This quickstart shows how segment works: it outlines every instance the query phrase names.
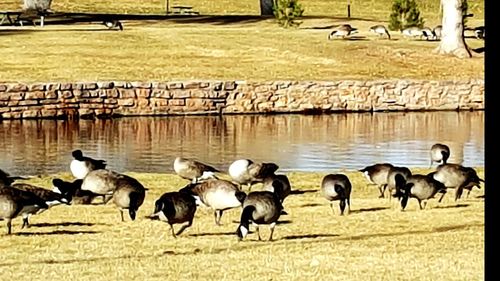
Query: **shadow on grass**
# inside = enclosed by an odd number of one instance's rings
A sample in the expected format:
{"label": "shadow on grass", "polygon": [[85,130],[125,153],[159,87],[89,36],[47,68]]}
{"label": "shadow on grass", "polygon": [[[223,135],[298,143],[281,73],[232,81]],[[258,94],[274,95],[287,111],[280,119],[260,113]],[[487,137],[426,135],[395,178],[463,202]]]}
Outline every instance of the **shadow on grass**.
{"label": "shadow on grass", "polygon": [[[61,223],[36,223],[30,224],[30,227],[45,227],[64,226],[92,226],[96,225],[95,223],[91,223],[75,222],[63,222]],[[101,225],[110,225],[108,224],[98,224]]]}
{"label": "shadow on grass", "polygon": [[326,204],[312,203],[307,203],[309,204],[304,204],[297,207],[316,207],[323,206],[325,205],[326,207]]}
{"label": "shadow on grass", "polygon": [[235,235],[236,231],[231,231],[233,232],[214,232],[200,233],[190,234],[186,236],[196,237],[213,236],[230,236]]}
{"label": "shadow on grass", "polygon": [[355,210],[352,210],[349,212],[354,214],[354,213],[371,212],[385,210],[390,209],[390,207],[374,207],[370,208],[363,208]]}
{"label": "shadow on grass", "polygon": [[458,204],[456,205],[452,205],[442,206],[438,206],[440,205],[433,207],[436,209],[441,209],[458,208],[462,208],[467,207],[470,205],[468,204]]}
{"label": "shadow on grass", "polygon": [[299,195],[307,193],[314,193],[319,191],[317,190],[292,190],[290,193],[290,195]]}
{"label": "shadow on grass", "polygon": [[60,230],[56,230],[58,231],[46,232],[21,232],[12,234],[12,235],[19,236],[38,236],[57,235],[70,235],[89,234],[95,234],[100,233],[102,232],[94,231],[76,231]]}
{"label": "shadow on grass", "polygon": [[[276,222],[276,225],[287,224],[289,224],[293,222],[290,220],[280,220]],[[233,220],[232,222],[236,224],[240,224],[240,221]],[[266,227],[266,225],[261,225],[261,227]]]}
{"label": "shadow on grass", "polygon": [[328,237],[333,237],[340,236],[337,234],[307,234],[303,235],[295,235],[285,236],[280,239],[287,240],[291,240],[308,239],[312,239]]}

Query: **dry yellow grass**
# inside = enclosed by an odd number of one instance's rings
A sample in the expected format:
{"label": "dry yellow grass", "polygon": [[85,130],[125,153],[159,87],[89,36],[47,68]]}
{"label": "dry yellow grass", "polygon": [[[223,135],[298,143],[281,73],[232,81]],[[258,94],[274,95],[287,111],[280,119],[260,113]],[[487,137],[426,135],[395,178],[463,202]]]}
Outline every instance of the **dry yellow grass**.
{"label": "dry yellow grass", "polygon": [[[482,79],[484,75],[484,56],[480,54],[467,60],[433,54],[438,42],[405,39],[398,33],[393,32],[393,40],[380,39],[368,31],[369,27],[376,24],[386,24],[390,10],[390,1],[353,1],[353,19],[345,19],[344,4],[333,5],[329,0],[303,1],[307,11],[300,29],[286,29],[279,28],[273,19],[258,17],[258,1],[214,1],[186,0],[181,3],[193,5],[205,16],[182,18],[129,19],[123,21],[125,28],[124,32],[108,31],[99,21],[70,24],[50,24],[50,18],[44,28],[30,26],[18,27],[0,26],[0,65],[0,81],[42,82],[53,81],[95,81],[110,80],[155,81],[195,79],[242,80],[262,81],[268,80],[401,79],[426,79],[439,80],[462,79]],[[145,1],[139,5],[134,0],[114,3],[89,1],[54,1],[53,9],[60,12],[162,14],[163,1]],[[351,40],[326,40],[331,28],[344,23],[349,23],[361,31]],[[431,28],[439,23],[437,1],[424,1],[422,10],[427,23]],[[483,2],[470,0],[475,17],[469,20],[471,27],[484,24]],[[467,42],[472,49],[484,47],[484,41],[468,37]],[[19,3],[12,1],[0,5],[0,9],[18,9]],[[213,15],[229,16],[221,18]]]}
{"label": "dry yellow grass", "polygon": [[[411,200],[404,213],[392,208],[387,199],[377,198],[378,189],[368,185],[360,172],[344,171],[353,184],[351,215],[343,216],[333,215],[325,199],[317,192],[323,173],[289,173],[292,188],[305,193],[290,196],[284,203],[288,216],[282,216],[276,228],[273,242],[258,242],[255,232],[239,243],[235,234],[240,213],[239,209],[228,210],[222,218],[222,226],[215,226],[213,215],[208,209],[198,209],[193,225],[176,239],[171,237],[168,225],[159,221],[150,221],[144,217],[153,211],[154,202],[162,193],[180,188],[187,183],[175,175],[126,173],[135,177],[149,188],[145,203],[140,209],[136,221],[120,222],[119,214],[112,204],[85,206],[57,206],[31,219],[32,228],[20,230],[21,219],[15,219],[12,236],[5,235],[4,223],[1,228],[0,265],[2,276],[8,276],[15,280],[32,280],[41,276],[49,280],[482,280],[484,273],[484,201],[476,196],[484,194],[484,189],[474,189],[469,198],[454,202],[449,193],[441,204],[431,200],[429,209],[419,211],[416,201]],[[54,175],[28,181],[48,188]],[[415,172],[426,173],[429,169],[411,169]],[[263,238],[268,236],[268,228],[262,228]],[[69,173],[56,175],[70,180]],[[478,169],[480,177],[484,177],[484,167]]]}

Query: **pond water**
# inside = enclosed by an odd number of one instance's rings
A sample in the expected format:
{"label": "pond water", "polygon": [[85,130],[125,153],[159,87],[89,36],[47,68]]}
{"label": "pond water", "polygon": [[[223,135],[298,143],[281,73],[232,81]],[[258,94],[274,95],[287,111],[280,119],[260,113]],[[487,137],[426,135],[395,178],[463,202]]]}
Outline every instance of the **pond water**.
{"label": "pond water", "polygon": [[299,171],[337,172],[358,169],[376,163],[384,162],[411,167],[430,167],[429,150],[433,143],[440,142],[450,145],[451,153],[449,162],[472,166],[484,166],[484,111],[463,112],[447,111],[440,112],[350,113],[319,115],[232,115],[221,117],[213,116],[165,117],[132,117],[108,120],[82,120],[76,121],[54,120],[4,120],[0,122],[0,168],[14,175],[35,175],[68,172],[72,149],[81,149],[87,156],[108,161],[108,168],[120,172],[142,172],[171,173],[173,169],[173,160],[178,156],[194,158],[224,170],[236,159],[249,158],[256,161],[275,162],[280,166],[280,172]]}

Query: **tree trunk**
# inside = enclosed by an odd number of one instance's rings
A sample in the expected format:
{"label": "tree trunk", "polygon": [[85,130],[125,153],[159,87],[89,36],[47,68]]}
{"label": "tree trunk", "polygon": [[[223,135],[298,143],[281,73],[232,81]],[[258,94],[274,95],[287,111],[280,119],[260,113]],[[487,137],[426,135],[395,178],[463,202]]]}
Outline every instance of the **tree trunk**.
{"label": "tree trunk", "polygon": [[259,0],[260,2],[260,7],[261,15],[266,16],[273,15],[273,8],[274,0]]}
{"label": "tree trunk", "polygon": [[435,51],[440,54],[451,54],[460,58],[470,58],[471,54],[465,42],[464,35],[464,30],[461,6],[461,0],[441,0],[441,4],[443,8],[442,27],[442,35],[440,44]]}
{"label": "tree trunk", "polygon": [[50,9],[51,4],[52,0],[24,0],[23,10],[28,10],[45,11]]}

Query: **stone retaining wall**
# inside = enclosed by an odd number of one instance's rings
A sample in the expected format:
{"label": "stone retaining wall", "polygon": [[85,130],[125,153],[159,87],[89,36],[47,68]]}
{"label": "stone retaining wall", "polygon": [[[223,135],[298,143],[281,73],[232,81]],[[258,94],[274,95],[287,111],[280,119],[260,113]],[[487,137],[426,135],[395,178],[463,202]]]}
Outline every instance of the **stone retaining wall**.
{"label": "stone retaining wall", "polygon": [[453,81],[380,80],[378,81],[315,81],[305,82],[283,81],[276,82],[210,81],[156,82],[152,83],[138,82],[121,82],[24,84],[0,83],[0,117],[4,119],[35,118],[77,118],[166,115],[211,114],[271,113],[328,112],[440,110],[484,110],[484,80]]}

